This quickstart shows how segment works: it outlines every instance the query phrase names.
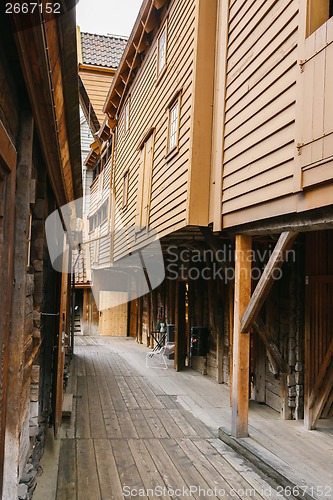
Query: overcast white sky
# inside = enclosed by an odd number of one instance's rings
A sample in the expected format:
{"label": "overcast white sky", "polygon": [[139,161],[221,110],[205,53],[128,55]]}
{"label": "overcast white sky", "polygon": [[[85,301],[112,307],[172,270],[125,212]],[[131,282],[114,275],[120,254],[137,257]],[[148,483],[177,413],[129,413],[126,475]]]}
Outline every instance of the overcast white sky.
{"label": "overcast white sky", "polygon": [[143,0],[79,0],[77,4],[77,23],[80,27],[81,31],[99,34],[112,34],[129,36],[141,6]]}

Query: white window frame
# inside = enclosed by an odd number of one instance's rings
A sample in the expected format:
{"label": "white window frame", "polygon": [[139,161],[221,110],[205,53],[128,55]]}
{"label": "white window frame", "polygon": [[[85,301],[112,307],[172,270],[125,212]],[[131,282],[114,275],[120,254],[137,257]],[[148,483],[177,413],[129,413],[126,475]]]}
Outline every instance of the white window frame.
{"label": "white window frame", "polygon": [[168,108],[168,127],[167,150],[167,154],[171,153],[178,150],[179,142],[179,134],[180,116],[181,94],[179,94],[171,103]]}
{"label": "white window frame", "polygon": [[[165,23],[158,38],[157,45],[157,75],[158,79],[161,76],[165,69],[167,64],[167,24]],[[163,40],[163,44],[162,46],[162,42]]]}
{"label": "white window frame", "polygon": [[127,207],[128,203],[128,199],[129,181],[129,170],[128,170],[124,173],[123,180],[123,191],[122,208],[124,211]]}

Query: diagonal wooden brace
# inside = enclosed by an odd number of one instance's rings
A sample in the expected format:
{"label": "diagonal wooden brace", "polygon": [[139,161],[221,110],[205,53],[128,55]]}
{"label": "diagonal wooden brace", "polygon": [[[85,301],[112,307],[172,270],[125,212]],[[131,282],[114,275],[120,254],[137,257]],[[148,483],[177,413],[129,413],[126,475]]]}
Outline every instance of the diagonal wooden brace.
{"label": "diagonal wooden brace", "polygon": [[284,262],[285,256],[285,252],[291,248],[298,234],[295,232],[282,232],[269,260],[257,285],[252,295],[249,303],[241,319],[241,333],[245,333],[248,332],[257,317],[266,298],[273,285],[275,277],[274,276],[275,271],[280,269]]}

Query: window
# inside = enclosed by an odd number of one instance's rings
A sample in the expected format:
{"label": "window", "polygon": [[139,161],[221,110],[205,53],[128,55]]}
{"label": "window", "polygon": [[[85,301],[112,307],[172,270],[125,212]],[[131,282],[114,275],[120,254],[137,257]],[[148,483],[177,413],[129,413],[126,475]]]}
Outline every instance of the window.
{"label": "window", "polygon": [[308,0],[307,25],[307,36],[309,36],[333,16],[333,0]]}
{"label": "window", "polygon": [[160,76],[166,66],[166,27],[165,25],[158,39],[158,47],[157,66],[157,75]]}
{"label": "window", "polygon": [[123,195],[122,204],[122,208],[125,209],[127,208],[128,199],[128,195],[129,177],[129,171],[128,171],[124,174],[123,181]]}
{"label": "window", "polygon": [[168,143],[168,153],[172,151],[178,147],[179,118],[180,98],[178,96],[177,100],[172,103],[169,109],[169,122]]}
{"label": "window", "polygon": [[125,106],[124,111],[124,130],[125,134],[129,131],[130,123],[130,119],[129,115],[130,111],[130,104],[129,100],[128,100]]}
{"label": "window", "polygon": [[136,231],[138,231],[144,228],[148,229],[150,209],[151,190],[153,165],[154,141],[154,130],[152,129],[149,135],[142,144],[140,151],[140,160],[138,176],[137,191],[136,223],[135,221]]}

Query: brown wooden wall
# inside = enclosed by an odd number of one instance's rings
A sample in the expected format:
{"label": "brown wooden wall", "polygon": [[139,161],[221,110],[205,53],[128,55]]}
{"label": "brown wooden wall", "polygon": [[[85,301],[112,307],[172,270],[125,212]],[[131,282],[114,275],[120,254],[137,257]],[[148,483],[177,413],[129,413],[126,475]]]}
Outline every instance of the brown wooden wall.
{"label": "brown wooden wall", "polygon": [[289,195],[293,190],[296,83],[297,74],[298,2],[285,0],[277,1],[261,1],[250,3],[245,1],[231,1],[230,5],[228,34],[225,116],[222,210],[224,226],[234,224],[243,217],[237,215],[239,211],[277,197]]}
{"label": "brown wooden wall", "polygon": [[[222,19],[220,29],[227,30],[227,36],[218,35],[220,44],[227,43],[220,50],[222,56],[217,61],[217,83],[219,88],[225,85],[225,96],[215,91],[216,107],[214,121],[217,130],[213,131],[217,154],[215,159],[213,150],[210,219],[219,228],[219,218],[222,213],[222,226],[228,227],[253,221],[330,205],[332,197],[332,165],[333,103],[331,90],[333,79],[333,18],[328,20],[309,36],[305,32],[310,13],[306,9],[307,2],[292,0],[247,2],[230,0],[230,9],[222,7]],[[222,156],[223,167],[219,170],[218,164]],[[221,207],[221,213],[216,210],[216,206]]]}

